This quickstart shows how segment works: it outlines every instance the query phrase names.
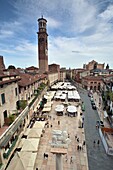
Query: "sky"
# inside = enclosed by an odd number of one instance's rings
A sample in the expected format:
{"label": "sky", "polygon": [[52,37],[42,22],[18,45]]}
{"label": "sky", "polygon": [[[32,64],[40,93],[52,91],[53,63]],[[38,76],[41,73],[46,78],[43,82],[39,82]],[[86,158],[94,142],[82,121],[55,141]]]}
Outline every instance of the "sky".
{"label": "sky", "polygon": [[14,65],[15,67],[19,67],[24,68],[32,66],[38,67],[38,38],[37,40],[38,24],[37,19],[41,18],[42,14],[47,21],[48,45],[48,63],[51,64],[55,63],[60,65],[60,67],[73,68],[83,68],[83,64],[87,64],[91,61],[94,60],[101,64],[105,63],[105,67],[108,63],[113,70],[113,0],[0,0],[0,55],[4,57],[4,61],[6,68],[10,65]]}

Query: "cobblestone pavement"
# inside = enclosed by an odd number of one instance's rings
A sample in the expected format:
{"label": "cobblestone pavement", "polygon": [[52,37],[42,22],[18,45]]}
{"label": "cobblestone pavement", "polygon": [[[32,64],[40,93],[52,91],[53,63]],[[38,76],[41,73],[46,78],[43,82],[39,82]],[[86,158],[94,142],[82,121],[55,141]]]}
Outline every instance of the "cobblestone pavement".
{"label": "cobblestone pavement", "polygon": [[[55,106],[60,103],[57,101],[53,101],[53,104],[51,112],[49,114],[51,117],[51,119],[49,119],[49,125],[53,124],[52,125],[52,127],[46,128],[42,138],[41,138],[36,160],[35,164],[35,168],[34,170],[36,170],[37,167],[38,169],[39,170],[56,170],[56,158],[54,154],[50,153],[51,148],[52,134],[52,130],[66,130],[70,136],[71,142],[69,145],[67,152],[67,155],[68,159],[66,163],[66,155],[63,155],[62,157],[63,165],[63,169],[66,170],[88,170],[87,152],[85,147],[84,145],[83,150],[79,151],[78,152],[77,147],[78,143],[75,137],[76,134],[78,138],[79,136],[79,144],[82,144],[85,139],[84,132],[84,128],[78,128],[78,124],[80,116],[80,107],[78,107],[78,115],[75,117],[69,117],[66,115],[60,116],[56,116],[55,110]],[[48,159],[44,159],[43,154],[45,153],[49,154]],[[73,161],[74,162],[70,164],[70,159],[72,155]],[[60,121],[60,125],[58,125],[58,121]],[[55,119],[55,120],[52,119],[56,118]],[[70,103],[72,104],[71,101]],[[75,104],[74,102],[73,104]]]}

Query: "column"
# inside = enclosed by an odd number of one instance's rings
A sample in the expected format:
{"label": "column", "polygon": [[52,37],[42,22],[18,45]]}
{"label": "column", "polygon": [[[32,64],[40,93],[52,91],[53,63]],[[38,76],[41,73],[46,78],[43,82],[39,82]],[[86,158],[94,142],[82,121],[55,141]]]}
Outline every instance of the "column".
{"label": "column", "polygon": [[59,154],[56,154],[56,170],[63,170],[62,161],[62,156],[59,152]]}

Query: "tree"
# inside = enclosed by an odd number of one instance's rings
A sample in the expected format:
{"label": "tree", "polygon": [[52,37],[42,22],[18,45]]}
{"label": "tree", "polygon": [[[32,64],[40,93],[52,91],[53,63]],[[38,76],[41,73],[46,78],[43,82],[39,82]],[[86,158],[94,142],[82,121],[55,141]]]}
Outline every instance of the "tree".
{"label": "tree", "polygon": [[8,69],[16,69],[15,66],[11,65],[10,66],[9,64]]}

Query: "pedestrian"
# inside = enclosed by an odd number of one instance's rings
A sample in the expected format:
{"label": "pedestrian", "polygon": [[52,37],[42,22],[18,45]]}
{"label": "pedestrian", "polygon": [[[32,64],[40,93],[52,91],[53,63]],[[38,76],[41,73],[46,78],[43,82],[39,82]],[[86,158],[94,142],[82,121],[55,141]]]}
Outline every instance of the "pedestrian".
{"label": "pedestrian", "polygon": [[68,133],[68,138],[70,138],[70,135]]}
{"label": "pedestrian", "polygon": [[52,129],[52,125],[51,123],[51,127]]}
{"label": "pedestrian", "polygon": [[83,146],[85,146],[85,139],[83,142]]}
{"label": "pedestrian", "polygon": [[97,143],[98,147],[100,143],[100,140],[98,140]]}
{"label": "pedestrian", "polygon": [[77,145],[77,150],[79,150],[79,145]]}
{"label": "pedestrian", "polygon": [[82,148],[80,145],[79,148],[80,152]]}
{"label": "pedestrian", "polygon": [[79,138],[77,138],[77,142],[79,142]]}
{"label": "pedestrian", "polygon": [[77,135],[75,135],[75,139],[77,139]]}
{"label": "pedestrian", "polygon": [[58,125],[60,125],[60,121],[58,121]]}
{"label": "pedestrian", "polygon": [[95,143],[96,143],[94,139],[93,144],[95,148]]}
{"label": "pedestrian", "polygon": [[96,129],[99,129],[99,124],[97,122],[96,127]]}
{"label": "pedestrian", "polygon": [[35,169],[38,170],[38,168]]}
{"label": "pedestrian", "polygon": [[71,156],[70,160],[70,164],[73,163],[73,158]]}

